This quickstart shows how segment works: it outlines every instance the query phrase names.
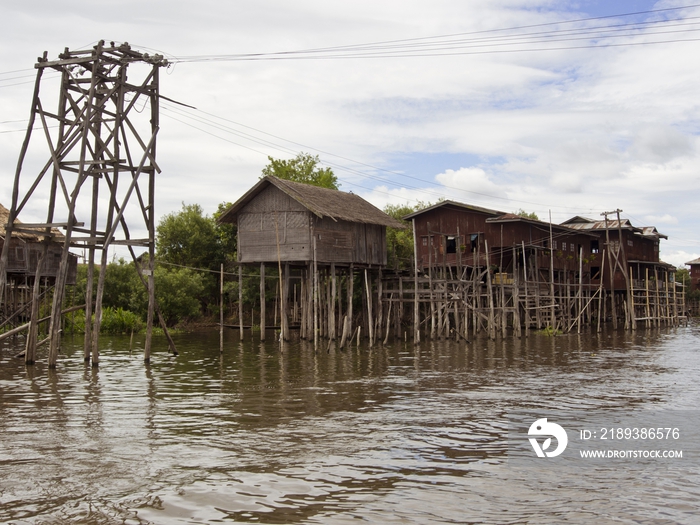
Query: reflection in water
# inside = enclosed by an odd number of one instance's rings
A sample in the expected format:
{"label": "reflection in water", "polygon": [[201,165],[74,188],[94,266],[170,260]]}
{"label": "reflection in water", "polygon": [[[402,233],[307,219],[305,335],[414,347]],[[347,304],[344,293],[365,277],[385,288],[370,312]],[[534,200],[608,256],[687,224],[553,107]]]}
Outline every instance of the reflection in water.
{"label": "reflection in water", "polygon": [[697,457],[680,468],[662,469],[640,476],[638,471],[602,466],[582,474],[574,470],[559,472],[556,480],[547,480],[507,464],[508,413],[518,410],[538,414],[547,409],[606,410],[693,409],[697,408],[700,328],[692,326],[673,330],[625,332],[498,340],[477,339],[469,344],[430,341],[417,347],[403,341],[387,347],[318,350],[302,341],[283,344],[239,341],[235,331],[228,332],[224,354],[218,352],[218,332],[180,335],[176,342],[181,355],[171,358],[164,341],[149,365],[144,365],[139,350],[129,351],[129,338],[106,339],[99,370],[84,366],[80,340],[66,339],[58,370],[48,370],[42,362],[25,369],[10,341],[0,348],[0,521],[11,523],[200,523],[213,522],[288,523],[351,523],[361,519],[373,523],[693,523],[700,520]]}

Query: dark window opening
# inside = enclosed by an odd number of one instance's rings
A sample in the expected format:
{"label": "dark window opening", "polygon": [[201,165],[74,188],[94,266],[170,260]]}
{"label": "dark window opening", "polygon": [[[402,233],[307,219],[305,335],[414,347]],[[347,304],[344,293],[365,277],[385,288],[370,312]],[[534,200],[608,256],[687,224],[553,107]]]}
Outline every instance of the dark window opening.
{"label": "dark window opening", "polygon": [[446,239],[446,253],[450,254],[451,253],[456,253],[457,244],[455,236],[447,236]]}
{"label": "dark window opening", "polygon": [[471,244],[471,248],[472,252],[476,251],[478,246],[478,234],[471,234],[470,238]]}
{"label": "dark window opening", "polygon": [[600,267],[596,266],[592,266],[591,269],[591,279],[600,279]]}
{"label": "dark window opening", "polygon": [[599,241],[597,240],[591,240],[591,252],[592,254],[596,254],[599,253]]}

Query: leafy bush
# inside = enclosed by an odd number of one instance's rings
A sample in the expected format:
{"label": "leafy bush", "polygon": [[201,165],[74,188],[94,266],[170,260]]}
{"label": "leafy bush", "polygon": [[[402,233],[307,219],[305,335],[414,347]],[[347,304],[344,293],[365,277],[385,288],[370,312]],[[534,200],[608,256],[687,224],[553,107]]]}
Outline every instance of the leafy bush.
{"label": "leafy bush", "polygon": [[[119,308],[105,307],[102,311],[102,320],[100,328],[100,333],[107,334],[121,334],[141,331],[144,327],[144,323],[140,316],[130,311]],[[75,313],[73,329],[73,332],[84,333],[85,323],[85,311],[81,310]],[[67,317],[67,319],[72,319],[72,317]],[[92,319],[94,320],[94,313]]]}

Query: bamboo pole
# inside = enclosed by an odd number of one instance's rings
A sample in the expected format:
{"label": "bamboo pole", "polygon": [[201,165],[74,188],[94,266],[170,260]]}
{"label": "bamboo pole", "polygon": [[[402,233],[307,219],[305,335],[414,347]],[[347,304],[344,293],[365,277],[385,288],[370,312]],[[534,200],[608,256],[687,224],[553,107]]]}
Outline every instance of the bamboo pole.
{"label": "bamboo pole", "polygon": [[516,337],[522,337],[522,330],[519,305],[519,273],[517,270],[517,254],[516,245],[514,244],[512,248],[512,258],[513,262],[512,266],[513,270],[512,296],[513,310],[513,326]]}
{"label": "bamboo pole", "polygon": [[420,343],[420,322],[418,288],[418,251],[416,233],[415,217],[412,221],[414,245],[414,339],[414,344]]}
{"label": "bamboo pole", "polygon": [[331,297],[329,307],[330,307],[329,318],[329,340],[334,341],[337,335],[336,330],[336,301],[337,291],[336,272],[335,263],[331,263],[330,272],[331,270]]}
{"label": "bamboo pole", "polygon": [[316,235],[314,232],[313,237],[313,279],[312,283],[313,291],[312,297],[313,305],[313,333],[314,349],[316,350],[318,346],[318,321],[319,285],[318,276]]}
{"label": "bamboo pole", "polygon": [[601,258],[601,263],[599,285],[599,298],[598,315],[598,319],[597,332],[600,333],[602,329],[602,318],[604,315],[605,305],[603,284],[604,280],[605,254],[606,249],[604,248]]}
{"label": "bamboo pole", "polygon": [[265,283],[265,266],[264,262],[260,262],[260,281],[259,285],[260,307],[260,341],[263,342],[265,341],[266,322],[265,316],[266,318]]}
{"label": "bamboo pole", "polygon": [[529,305],[528,285],[527,276],[527,261],[525,245],[524,241],[521,241],[522,245],[524,278],[524,302],[525,306],[524,310],[525,318],[525,334],[527,338],[529,335],[530,320]]}
{"label": "bamboo pole", "polygon": [[[277,213],[275,210],[275,231],[276,237],[277,259],[278,265],[279,287],[279,301],[280,325],[281,329],[280,334],[280,342],[286,339],[287,330],[286,329],[287,320],[286,315],[286,305],[284,276],[282,272],[281,257],[278,222]],[[285,228],[286,230],[286,223]]]}
{"label": "bamboo pole", "polygon": [[242,266],[240,263],[238,266],[238,306],[239,328],[239,337],[242,342],[244,338],[243,310],[243,287]]}
{"label": "bamboo pole", "polygon": [[220,312],[219,325],[220,345],[220,353],[223,353],[223,341],[224,323],[223,325],[224,317],[224,265],[225,264],[221,263],[220,270]]}
{"label": "bamboo pole", "polygon": [[373,345],[374,339],[374,325],[372,313],[372,304],[371,281],[369,277],[367,269],[365,267],[364,272],[364,278],[366,293],[366,300],[367,306],[369,341],[370,349]]}
{"label": "bamboo pole", "polygon": [[38,258],[32,296],[32,301],[30,313],[30,319],[26,341],[25,350],[25,364],[32,366],[35,362],[38,333],[38,320],[40,304],[41,272],[48,250],[48,245],[45,240],[40,257]]}
{"label": "bamboo pole", "polygon": [[392,306],[394,298],[394,293],[391,293],[391,294],[387,311],[387,319],[385,333],[385,337],[382,344],[386,345],[387,344],[390,332],[390,323]]}
{"label": "bamboo pole", "polygon": [[554,285],[554,259],[553,240],[551,210],[549,212],[549,234],[550,268],[550,291],[551,301],[550,322],[552,330],[552,335],[556,335],[556,328],[557,324],[556,319],[555,298]]}
{"label": "bamboo pole", "polygon": [[579,249],[579,286],[577,306],[579,317],[576,319],[579,320],[577,327],[577,333],[581,334],[581,328],[580,317],[582,310],[583,302],[583,248],[582,245]]}
{"label": "bamboo pole", "polygon": [[485,241],[486,270],[487,279],[488,301],[489,308],[488,325],[488,331],[490,340],[495,340],[495,317],[493,296],[492,285],[492,281],[490,273],[490,267],[489,254],[488,241]]}

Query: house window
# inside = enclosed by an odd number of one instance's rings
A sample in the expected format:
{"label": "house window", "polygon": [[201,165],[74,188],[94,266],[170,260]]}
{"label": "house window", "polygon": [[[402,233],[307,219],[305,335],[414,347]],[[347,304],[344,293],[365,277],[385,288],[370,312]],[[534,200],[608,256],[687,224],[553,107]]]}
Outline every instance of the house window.
{"label": "house window", "polygon": [[557,240],[553,240],[553,249],[556,250],[558,249],[558,242]]}
{"label": "house window", "polygon": [[427,236],[423,236],[425,237],[422,237],[422,244],[423,246],[427,246],[428,244],[428,240]]}
{"label": "house window", "polygon": [[627,240],[627,245],[631,247],[632,245],[633,247],[633,241],[630,239]]}
{"label": "house window", "polygon": [[473,252],[477,250],[478,244],[478,234],[471,234],[470,237],[471,249]]}
{"label": "house window", "polygon": [[454,236],[446,236],[446,253],[456,253],[457,244],[456,237]]}
{"label": "house window", "polygon": [[15,250],[16,260],[19,262],[23,262],[25,259],[25,251],[23,247],[16,247]]}
{"label": "house window", "polygon": [[591,269],[591,279],[598,280],[596,279],[600,279],[600,267],[596,266],[592,266]]}
{"label": "house window", "polygon": [[592,254],[596,254],[599,253],[599,241],[597,240],[591,240],[591,252]]}
{"label": "house window", "polygon": [[566,242],[562,242],[562,251],[566,251],[567,249],[567,244]]}

